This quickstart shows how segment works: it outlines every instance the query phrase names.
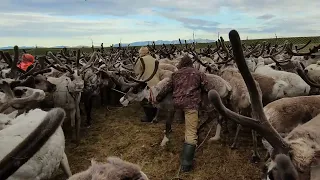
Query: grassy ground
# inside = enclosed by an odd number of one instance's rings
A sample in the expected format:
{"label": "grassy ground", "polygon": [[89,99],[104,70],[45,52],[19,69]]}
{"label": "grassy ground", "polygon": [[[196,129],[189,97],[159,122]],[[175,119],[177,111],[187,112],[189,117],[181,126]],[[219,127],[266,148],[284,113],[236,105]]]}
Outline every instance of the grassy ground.
{"label": "grassy ground", "polygon": [[[248,45],[256,43],[260,43],[264,41],[270,42],[272,44],[277,44],[281,45],[282,44],[287,40],[297,46],[300,47],[307,43],[311,39],[311,43],[303,50],[300,52],[306,51],[314,46],[319,44],[320,42],[320,36],[311,36],[309,37],[291,37],[281,38],[261,39],[251,39],[247,40],[243,39],[242,41],[246,44]],[[57,52],[61,50],[61,48],[38,48],[36,49],[24,49],[29,53],[33,54],[34,55],[42,55],[46,53],[48,51]],[[196,44],[196,49],[207,47],[209,44],[207,43],[200,43]],[[91,47],[84,47],[79,49],[83,50],[81,51],[88,52],[92,52],[92,51]],[[13,52],[13,50],[5,50],[3,51],[8,51],[11,55]],[[226,40],[225,38],[225,43],[228,44],[230,43],[227,38]],[[211,46],[212,44],[214,48],[215,47],[215,43],[210,43]],[[107,47],[106,45],[105,49],[109,49],[108,45]],[[100,46],[98,46],[94,48],[100,48]],[[74,48],[69,48],[74,50],[76,49]]]}
{"label": "grassy ground", "polygon": [[[80,146],[77,147],[67,140],[66,145],[66,152],[68,156],[71,169],[73,173],[79,172],[88,168],[90,164],[90,159],[94,158],[99,161],[104,161],[110,156],[117,156],[133,163],[138,163],[151,180],[169,180],[176,176],[179,165],[179,158],[182,147],[184,135],[184,124],[175,123],[173,127],[173,132],[171,142],[167,147],[163,148],[159,146],[163,136],[164,124],[164,120],[156,124],[148,124],[139,122],[142,110],[138,105],[133,105],[125,108],[113,108],[109,110],[104,107],[97,109],[93,112],[94,124],[90,129],[85,129],[82,133],[82,140]],[[184,180],[229,180],[233,179],[242,180],[252,180],[259,179],[259,165],[250,163],[252,142],[250,138],[250,133],[244,131],[240,133],[240,144],[238,150],[231,150],[230,147],[234,133],[223,135],[221,141],[214,143],[205,142],[201,148],[196,152],[196,162],[194,171],[180,176]],[[51,180],[62,180],[66,179],[60,170]],[[208,126],[202,136],[202,140],[208,131]],[[214,127],[209,137],[214,135],[215,128]]]}

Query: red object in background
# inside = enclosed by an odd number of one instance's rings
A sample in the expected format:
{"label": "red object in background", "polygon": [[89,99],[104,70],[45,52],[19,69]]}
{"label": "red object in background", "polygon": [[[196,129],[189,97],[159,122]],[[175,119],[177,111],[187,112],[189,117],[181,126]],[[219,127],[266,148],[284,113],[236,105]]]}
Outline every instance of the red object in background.
{"label": "red object in background", "polygon": [[25,71],[26,71],[28,67],[34,63],[34,56],[30,54],[24,54],[22,57],[22,59],[21,63],[17,65],[17,67]]}

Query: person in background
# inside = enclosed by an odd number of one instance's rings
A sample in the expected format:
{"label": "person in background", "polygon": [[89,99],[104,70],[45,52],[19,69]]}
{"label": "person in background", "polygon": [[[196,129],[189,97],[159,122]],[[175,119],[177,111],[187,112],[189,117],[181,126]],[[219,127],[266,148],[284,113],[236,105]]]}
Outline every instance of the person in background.
{"label": "person in background", "polygon": [[[148,78],[152,75],[155,65],[156,59],[151,56],[147,47],[141,47],[139,51],[139,57],[140,57],[136,62],[134,69],[135,74],[137,74],[140,80],[144,80]],[[141,120],[143,122],[151,122],[155,116],[157,112],[157,108],[153,107],[153,105],[146,99],[145,99],[141,102],[141,106],[143,107],[145,115]],[[158,69],[157,71],[153,78],[147,82],[147,86],[151,87],[155,85],[160,81]],[[143,73],[143,66],[140,58],[142,58],[145,65],[145,69]]]}
{"label": "person in background", "polygon": [[32,65],[33,65],[33,64],[35,60],[34,56],[30,54],[26,54],[28,53],[24,54],[23,54],[21,62],[16,66],[24,71],[27,71],[28,67]]}
{"label": "person in background", "polygon": [[192,170],[192,166],[196,148],[198,138],[197,134],[198,122],[199,124],[198,112],[201,100],[201,90],[207,91],[208,93],[210,89],[208,81],[205,74],[199,71],[193,67],[193,63],[190,57],[186,55],[182,58],[177,67],[178,71],[174,72],[166,87],[162,88],[156,98],[156,103],[161,102],[165,98],[168,93],[172,91],[172,96],[175,108],[180,109],[184,111],[185,119],[185,139],[183,147],[182,157],[181,162],[181,172],[188,172]]}

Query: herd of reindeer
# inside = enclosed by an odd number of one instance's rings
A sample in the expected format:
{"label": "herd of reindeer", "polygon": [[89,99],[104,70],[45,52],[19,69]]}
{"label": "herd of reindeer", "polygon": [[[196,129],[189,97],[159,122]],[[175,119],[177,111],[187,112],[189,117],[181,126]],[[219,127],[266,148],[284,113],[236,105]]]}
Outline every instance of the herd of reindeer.
{"label": "herd of reindeer", "polygon": [[[139,57],[145,70],[146,66],[136,47],[112,47],[105,49],[101,43],[101,48],[92,48],[92,52],[82,52],[65,48],[58,52],[47,51],[45,55],[37,55],[34,64],[25,72],[16,67],[22,54],[27,52],[14,46],[14,55],[0,50],[0,179],[19,180],[49,179],[60,166],[69,180],[101,179],[110,180],[148,180],[147,176],[139,166],[116,157],[110,157],[103,163],[92,160],[91,165],[87,170],[73,174],[70,169],[65,149],[65,132],[70,131],[75,144],[80,142],[81,113],[80,104],[84,104],[84,111],[86,115],[85,126],[93,124],[91,114],[93,106],[93,98],[97,96],[105,96],[107,91],[111,90],[124,95],[116,101],[124,106],[146,99],[152,101],[168,81],[173,72],[177,71],[178,62],[185,54],[192,58],[196,69],[206,74],[211,88],[210,92],[202,92],[201,110],[207,114],[217,114],[217,117],[210,115],[199,128],[199,132],[207,123],[217,119],[216,134],[208,141],[219,141],[221,129],[227,128],[226,123],[230,121],[238,124],[232,148],[236,146],[239,132],[242,127],[252,129],[253,149],[252,161],[261,161],[257,148],[257,134],[261,136],[263,146],[267,151],[261,171],[261,180],[320,180],[320,44],[302,52],[311,42],[299,47],[287,41],[280,45],[263,42],[247,45],[242,42],[237,31],[232,29],[229,33],[230,43],[226,44],[222,37],[216,41],[216,46],[210,45],[197,52],[195,44],[185,44],[154,46],[156,44],[148,45],[149,53],[157,60],[151,76],[146,79],[139,79],[133,71],[135,63]],[[163,101],[156,104],[158,112],[152,122],[157,122],[160,109],[167,113],[164,137],[160,145],[164,147],[169,140],[175,111],[170,92]],[[147,83],[158,71],[161,81],[153,87],[147,87]]]}

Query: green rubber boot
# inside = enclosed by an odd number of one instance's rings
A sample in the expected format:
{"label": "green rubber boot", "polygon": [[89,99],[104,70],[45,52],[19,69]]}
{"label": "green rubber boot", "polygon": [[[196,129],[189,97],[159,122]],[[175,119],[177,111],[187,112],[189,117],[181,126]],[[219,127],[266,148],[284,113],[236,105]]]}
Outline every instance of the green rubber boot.
{"label": "green rubber boot", "polygon": [[184,143],[183,148],[181,163],[181,171],[184,172],[188,172],[192,170],[193,164],[193,160],[195,155],[196,145],[192,145],[187,143]]}

